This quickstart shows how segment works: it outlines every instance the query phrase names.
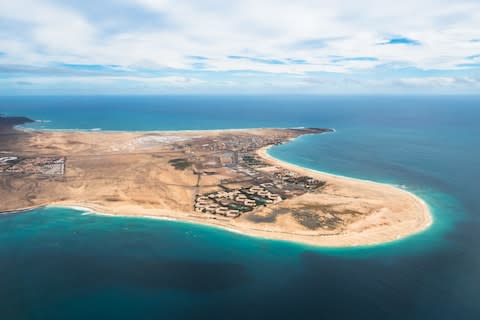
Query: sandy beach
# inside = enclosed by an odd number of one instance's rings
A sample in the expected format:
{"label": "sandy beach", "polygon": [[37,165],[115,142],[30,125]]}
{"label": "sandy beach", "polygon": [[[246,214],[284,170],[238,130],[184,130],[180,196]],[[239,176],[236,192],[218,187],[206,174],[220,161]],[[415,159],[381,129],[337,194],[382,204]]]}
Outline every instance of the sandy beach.
{"label": "sandy beach", "polygon": [[[433,217],[427,203],[419,197],[412,193],[392,185],[367,180],[359,179],[336,175],[309,169],[285,162],[271,156],[267,153],[270,146],[258,150],[256,153],[267,161],[276,166],[287,168],[298,173],[315,177],[330,184],[336,184],[347,185],[352,188],[362,189],[365,192],[377,192],[387,197],[396,197],[397,201],[389,203],[395,211],[390,209],[389,215],[389,219],[396,219],[397,223],[391,225],[389,224],[375,226],[371,226],[363,230],[352,228],[351,232],[330,236],[332,239],[325,238],[314,242],[319,245],[336,246],[346,246],[369,245],[388,242],[400,239],[422,231],[428,228],[433,222]],[[380,210],[377,217],[370,217],[370,220],[376,219],[380,220],[385,213]],[[315,244],[308,240],[308,244]]]}

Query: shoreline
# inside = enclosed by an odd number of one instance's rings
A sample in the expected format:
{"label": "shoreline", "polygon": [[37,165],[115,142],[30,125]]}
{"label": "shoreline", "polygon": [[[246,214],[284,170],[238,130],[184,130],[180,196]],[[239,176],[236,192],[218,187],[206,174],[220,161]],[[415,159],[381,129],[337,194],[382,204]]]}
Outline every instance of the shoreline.
{"label": "shoreline", "polygon": [[[42,208],[67,208],[107,217],[118,217],[151,219],[207,226],[250,237],[276,241],[283,241],[320,248],[339,248],[366,247],[387,244],[411,236],[428,229],[433,224],[433,217],[427,203],[411,192],[399,188],[393,185],[372,181],[336,175],[307,168],[285,162],[268,154],[267,150],[273,146],[257,149],[258,154],[267,161],[275,165],[300,173],[307,173],[312,176],[325,178],[346,180],[394,189],[406,195],[421,207],[422,216],[416,229],[404,231],[401,236],[393,235],[387,239],[364,239],[369,235],[355,234],[292,234],[287,232],[269,231],[234,224],[231,220],[214,217],[208,217],[192,216],[193,212],[183,212],[164,209],[151,209],[139,207],[133,207],[129,210],[125,209],[116,210],[89,203],[79,202],[72,203],[66,202],[58,202],[20,209],[3,213],[8,214],[20,213]],[[136,213],[127,213],[127,211],[134,212]]]}
{"label": "shoreline", "polygon": [[426,230],[433,224],[434,218],[429,206],[422,198],[410,191],[401,188],[395,185],[366,179],[362,179],[339,175],[304,167],[281,160],[272,156],[267,151],[274,146],[271,145],[257,150],[257,155],[273,165],[279,166],[303,174],[307,174],[322,180],[344,180],[359,183],[364,183],[381,187],[387,187],[406,195],[416,203],[421,209],[422,214],[421,221],[416,230],[397,239],[404,238]]}
{"label": "shoreline", "polygon": [[[280,228],[269,228],[261,224],[254,224],[244,219],[231,219],[208,214],[200,215],[192,211],[179,211],[161,208],[150,208],[135,204],[124,204],[113,206],[102,202],[95,204],[81,199],[74,199],[40,204],[35,206],[12,210],[3,214],[23,212],[45,207],[59,207],[70,208],[99,215],[108,216],[136,217],[205,225],[252,237],[292,242],[317,247],[358,247],[379,245],[405,238],[427,229],[433,223],[433,217],[427,204],[420,198],[412,193],[389,184],[337,175],[300,166],[283,161],[268,154],[267,150],[275,145],[271,145],[255,150],[256,154],[269,164],[321,180],[339,187],[346,187],[353,191],[357,190],[374,193],[365,199],[387,200],[392,199],[408,202],[410,212],[398,211],[391,212],[388,208],[382,207],[359,221],[353,228],[342,229],[329,232],[322,230],[307,230],[296,232]],[[148,134],[170,134],[174,133],[193,134],[201,132],[215,133],[232,132],[245,132],[263,129],[247,129],[180,130],[172,131],[141,131],[137,133]],[[326,194],[318,194],[319,202],[324,197],[329,197],[328,191]],[[87,131],[82,133],[111,133],[103,131]],[[391,219],[382,227],[380,222],[387,218]],[[128,134],[136,133],[131,131],[119,131]],[[285,140],[285,144],[297,138]],[[43,130],[30,130],[36,133]],[[283,128],[285,129],[300,129],[298,128]],[[314,193],[310,197],[317,197]],[[402,216],[398,212],[407,214]]]}
{"label": "shoreline", "polygon": [[[123,133],[127,134],[131,133],[136,134],[148,133],[153,134],[183,133],[198,133],[205,132],[212,133],[235,132],[245,132],[259,130],[286,130],[305,129],[308,127],[266,127],[244,128],[235,128],[213,129],[198,129],[190,130],[192,129],[176,130],[108,130],[99,128],[83,129],[60,129],[38,128],[26,128],[21,125],[17,125],[12,128],[18,131],[29,133],[34,132],[71,133]],[[333,132],[337,131],[333,128],[327,128]]]}

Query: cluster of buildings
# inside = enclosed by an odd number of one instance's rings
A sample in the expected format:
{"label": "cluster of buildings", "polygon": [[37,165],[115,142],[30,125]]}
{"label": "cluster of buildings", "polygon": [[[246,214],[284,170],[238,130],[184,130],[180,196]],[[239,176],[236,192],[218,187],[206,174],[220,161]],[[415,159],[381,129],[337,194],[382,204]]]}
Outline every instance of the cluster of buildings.
{"label": "cluster of buildings", "polygon": [[188,146],[193,151],[199,152],[218,153],[222,153],[226,151],[234,151],[242,153],[243,152],[247,153],[263,146],[282,143],[285,139],[285,137],[280,135],[278,136],[267,136],[269,137],[250,135],[227,135],[217,138],[196,138],[191,140],[191,143],[180,145],[178,147]]}
{"label": "cluster of buildings", "polygon": [[238,217],[241,213],[250,211],[259,206],[263,206],[281,201],[283,199],[277,194],[272,193],[261,186],[252,186],[248,188],[234,189],[233,190],[224,188],[224,190],[197,196],[195,200],[194,209],[198,212],[223,215],[229,217]]}
{"label": "cluster of buildings", "polygon": [[[306,176],[302,176],[294,172],[284,169],[271,166],[264,162],[253,153],[246,154],[239,158],[238,162],[228,167],[236,173],[235,177],[225,179],[221,180],[220,186],[223,190],[197,195],[193,208],[196,212],[214,214],[230,217],[237,217],[243,213],[251,211],[258,207],[267,206],[295,196],[298,196],[315,190],[323,186],[325,182]],[[204,174],[210,174],[210,171],[206,170]]]}
{"label": "cluster of buildings", "polygon": [[281,185],[288,187],[291,189],[310,190],[314,190],[324,185],[324,182],[307,176],[301,176],[295,173],[288,170],[283,169],[272,173],[272,176],[275,181],[280,182]]}
{"label": "cluster of buildings", "polygon": [[[281,143],[283,137],[264,137],[254,136],[232,135],[228,135],[214,139],[206,138],[197,138],[188,143],[181,145],[177,145],[177,149],[181,148],[185,153],[193,164],[193,169],[195,173],[208,173],[209,170],[224,167],[236,168],[241,163],[254,161],[251,157],[250,152],[266,145]],[[253,166],[253,163],[248,164]]]}
{"label": "cluster of buildings", "polygon": [[262,176],[249,181],[249,183],[259,183],[239,188],[231,189],[225,184],[220,185],[223,189],[220,191],[197,195],[194,205],[195,212],[223,215],[229,217],[237,217],[243,213],[251,211],[258,207],[271,205],[292,197],[301,195],[312,191],[322,187],[325,183],[310,177],[304,176],[300,176],[293,172],[286,170],[280,170],[271,174],[257,173]]}
{"label": "cluster of buildings", "polygon": [[43,157],[23,158],[12,156],[7,157],[0,157],[0,173],[13,174],[33,174],[46,175],[53,176],[64,175],[65,171],[65,157]]}
{"label": "cluster of buildings", "polygon": [[[196,212],[212,214],[230,217],[238,217],[243,213],[251,211],[258,207],[268,206],[277,202],[313,191],[323,186],[324,182],[305,176],[298,175],[297,173],[270,165],[256,154],[257,149],[274,144],[280,144],[291,137],[285,134],[274,134],[270,136],[261,136],[251,135],[233,134],[214,138],[196,138],[182,145],[178,145],[176,149],[181,149],[192,164],[193,173],[199,175],[214,175],[218,172],[227,177],[220,181],[220,191],[197,194],[193,205]],[[317,129],[306,129],[304,133],[317,132]]]}

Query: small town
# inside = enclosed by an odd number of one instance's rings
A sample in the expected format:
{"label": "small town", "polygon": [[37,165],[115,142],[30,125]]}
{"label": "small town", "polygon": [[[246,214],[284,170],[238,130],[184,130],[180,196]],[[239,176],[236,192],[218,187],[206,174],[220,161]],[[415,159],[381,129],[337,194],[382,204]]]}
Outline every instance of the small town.
{"label": "small town", "polygon": [[0,174],[34,175],[59,176],[64,175],[65,171],[65,157],[36,157],[28,158],[13,156],[4,156],[0,158]]}
{"label": "small town", "polygon": [[[303,176],[299,176],[294,173],[282,171],[279,175],[275,175],[271,181],[238,189],[231,189],[222,184],[221,187],[225,190],[199,195],[196,196],[194,207],[195,211],[205,213],[216,214],[231,217],[238,217],[244,212],[251,211],[258,207],[265,206],[279,202],[283,200],[309,192],[317,189],[324,185],[324,182],[311,178]],[[266,174],[264,180],[269,179]],[[258,172],[258,176],[263,175]],[[252,181],[259,181],[254,179]]]}
{"label": "small town", "polygon": [[[229,217],[238,217],[243,213],[252,211],[258,208],[268,206],[290,198],[314,191],[322,187],[326,183],[307,176],[303,176],[288,170],[270,165],[255,154],[259,148],[283,143],[286,139],[284,135],[270,136],[258,136],[228,135],[217,139],[195,139],[188,143],[176,146],[177,149],[183,149],[186,159],[174,159],[171,163],[176,169],[183,169],[190,167],[200,180],[202,176],[215,175],[221,172],[230,172],[232,177],[221,180],[218,186],[218,190],[196,194],[193,206],[194,211],[201,213],[211,214]],[[314,130],[312,129],[298,129],[302,130]]]}

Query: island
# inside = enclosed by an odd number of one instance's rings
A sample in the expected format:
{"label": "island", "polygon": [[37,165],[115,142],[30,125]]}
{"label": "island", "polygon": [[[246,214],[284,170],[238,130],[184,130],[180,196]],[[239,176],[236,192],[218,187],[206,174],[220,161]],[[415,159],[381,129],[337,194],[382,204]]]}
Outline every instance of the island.
{"label": "island", "polygon": [[0,212],[9,213],[46,206],[80,207],[101,214],[127,216],[149,217],[209,225],[255,237],[292,241],[310,245],[331,247],[372,245],[396,240],[424,230],[432,223],[432,216],[426,203],[414,194],[391,185],[356,179],[314,171],[278,160],[267,154],[270,146],[286,143],[305,134],[325,134],[333,130],[324,128],[271,128],[232,130],[130,132],[45,131],[17,130],[13,126],[32,121],[27,118],[0,117]]}

